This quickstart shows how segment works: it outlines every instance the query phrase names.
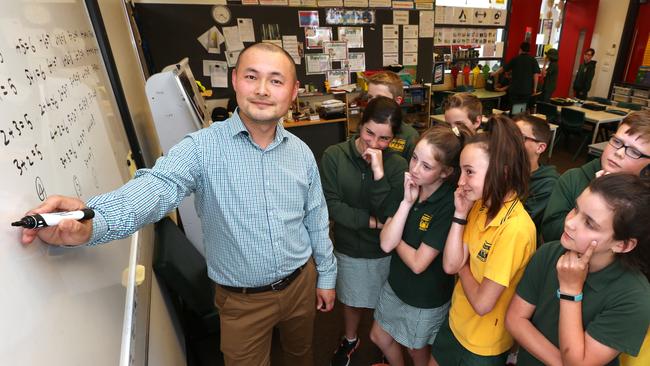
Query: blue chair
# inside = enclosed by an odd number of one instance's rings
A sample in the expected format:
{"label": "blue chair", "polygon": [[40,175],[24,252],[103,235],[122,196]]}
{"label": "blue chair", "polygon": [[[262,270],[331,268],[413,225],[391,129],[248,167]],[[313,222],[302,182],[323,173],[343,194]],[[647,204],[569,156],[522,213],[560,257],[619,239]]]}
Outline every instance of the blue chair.
{"label": "blue chair", "polygon": [[558,121],[558,116],[557,107],[554,105],[548,103],[542,102],[537,102],[536,105],[536,113],[545,115],[546,117],[546,121],[550,123],[554,123]]}
{"label": "blue chair", "polygon": [[578,135],[581,139],[581,143],[573,156],[572,161],[575,161],[587,144],[591,135],[591,131],[584,129],[585,119],[585,112],[579,111],[569,108],[563,107],[561,110],[559,124],[557,132],[558,134],[555,144],[564,136],[568,137],[572,135]]}

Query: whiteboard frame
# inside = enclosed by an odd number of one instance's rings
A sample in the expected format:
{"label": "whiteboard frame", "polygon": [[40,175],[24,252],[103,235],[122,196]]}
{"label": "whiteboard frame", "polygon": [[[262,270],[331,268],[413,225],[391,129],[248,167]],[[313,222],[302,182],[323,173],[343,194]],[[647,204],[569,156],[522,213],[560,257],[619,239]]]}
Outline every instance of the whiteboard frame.
{"label": "whiteboard frame", "polygon": [[108,39],[106,30],[97,0],[84,0],[89,15],[90,21],[94,30],[108,76],[127,137],[131,151],[132,158],[135,162],[137,167],[141,168],[146,167],[144,161],[141,148],[137,138],[136,132],[128,107],[113,55]]}
{"label": "whiteboard frame", "polygon": [[[127,278],[125,303],[120,358],[120,366],[126,366],[133,365],[137,359],[143,366],[148,364],[149,329],[152,264],[151,258],[147,255],[148,262],[144,263],[145,269],[145,280],[140,289],[136,289],[135,281],[136,271],[140,249],[144,247],[140,244],[140,230],[132,235]],[[105,68],[129,144],[131,158],[137,168],[146,168],[141,147],[138,140],[136,130],[128,106],[117,68],[110,45],[100,8],[97,0],[84,0],[89,19],[94,31]],[[135,349],[136,333],[144,332],[144,349]],[[147,318],[145,322],[136,320],[136,311]],[[137,329],[136,324],[146,324],[146,329]]]}

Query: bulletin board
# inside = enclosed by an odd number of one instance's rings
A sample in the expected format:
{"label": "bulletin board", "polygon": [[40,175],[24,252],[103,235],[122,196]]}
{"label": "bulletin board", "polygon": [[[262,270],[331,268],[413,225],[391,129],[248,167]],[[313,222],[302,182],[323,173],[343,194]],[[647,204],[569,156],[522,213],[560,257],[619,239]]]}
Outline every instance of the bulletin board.
{"label": "bulletin board", "polygon": [[[338,25],[326,24],[325,13],[327,8],[307,8],[280,6],[248,6],[236,4],[226,5],[231,13],[231,19],[226,25],[217,24],[211,15],[212,5],[157,4],[135,2],[135,13],[149,67],[152,73],[160,72],[165,66],[176,63],[184,57],[189,57],[190,66],[196,78],[206,87],[210,87],[210,78],[203,75],[203,60],[225,60],[225,45],[221,45],[221,54],[209,54],[197,39],[202,34],[212,26],[219,28],[237,25],[237,18],[249,18],[253,19],[256,42],[262,40],[262,24],[278,24],[280,35],[296,35],[299,43],[305,43],[305,30],[299,26],[298,12],[307,10],[318,11],[320,27],[332,27],[332,39],[336,41]],[[382,24],[393,24],[393,9],[383,8],[371,8],[375,13],[375,24],[367,25],[353,25],[363,27],[364,47],[350,49],[351,52],[365,52],[366,70],[382,70]],[[417,81],[432,82],[433,38],[417,38],[418,48]],[[301,85],[311,84],[322,90],[325,79],[325,74],[307,75],[305,67],[305,57],[296,68]],[[233,95],[229,71],[228,76],[228,88],[213,88],[212,98],[226,98]],[[417,26],[419,22],[419,10],[409,10],[409,24]],[[400,25],[399,48],[400,62],[402,62],[403,28]],[[312,50],[305,47],[304,54],[322,53],[322,50]],[[340,67],[335,62],[333,68]],[[356,81],[351,75],[351,82]]]}

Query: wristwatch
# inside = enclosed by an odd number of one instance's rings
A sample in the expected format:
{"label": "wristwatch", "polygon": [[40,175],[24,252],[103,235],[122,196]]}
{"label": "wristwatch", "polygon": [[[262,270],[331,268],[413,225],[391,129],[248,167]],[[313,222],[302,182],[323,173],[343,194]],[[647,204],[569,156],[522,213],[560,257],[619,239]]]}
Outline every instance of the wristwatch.
{"label": "wristwatch", "polygon": [[583,293],[580,293],[576,295],[571,295],[563,293],[558,289],[556,294],[558,299],[565,300],[573,301],[574,302],[578,302],[582,301],[583,297]]}

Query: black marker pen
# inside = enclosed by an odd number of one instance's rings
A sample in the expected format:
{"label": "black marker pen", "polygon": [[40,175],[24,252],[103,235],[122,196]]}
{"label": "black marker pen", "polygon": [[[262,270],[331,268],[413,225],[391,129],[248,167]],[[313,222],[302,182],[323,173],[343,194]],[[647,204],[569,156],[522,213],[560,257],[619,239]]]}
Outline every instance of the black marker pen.
{"label": "black marker pen", "polygon": [[81,220],[90,219],[94,217],[94,210],[88,208],[76,211],[36,214],[23,217],[20,221],[13,222],[11,225],[32,229],[45,227],[58,225],[61,221],[66,219]]}

